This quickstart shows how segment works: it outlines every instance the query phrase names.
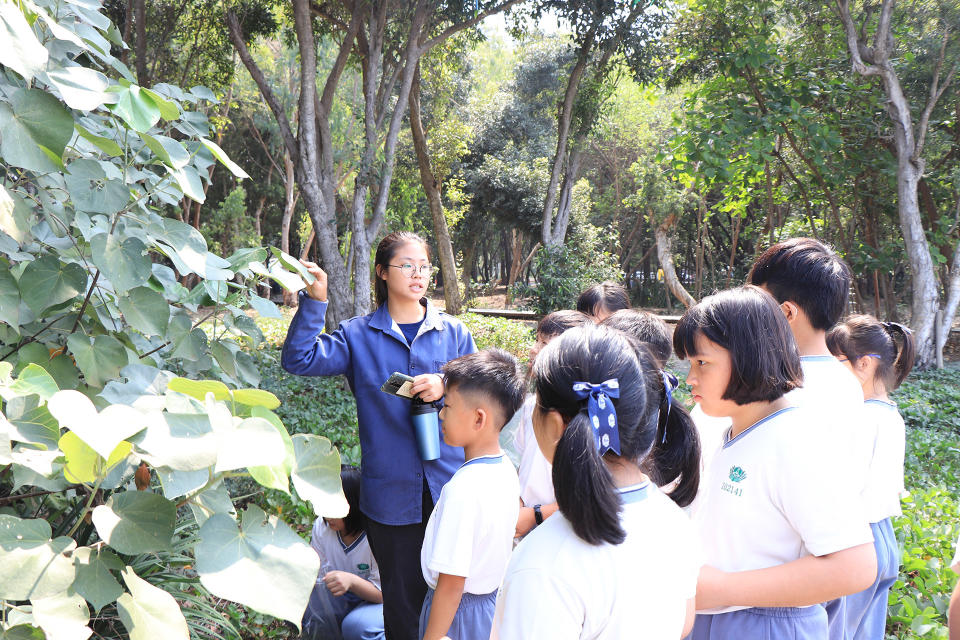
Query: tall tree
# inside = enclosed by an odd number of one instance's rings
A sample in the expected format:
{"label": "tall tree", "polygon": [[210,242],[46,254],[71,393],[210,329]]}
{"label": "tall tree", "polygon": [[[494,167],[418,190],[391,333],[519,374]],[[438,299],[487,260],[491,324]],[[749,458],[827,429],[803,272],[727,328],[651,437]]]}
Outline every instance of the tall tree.
{"label": "tall tree", "polygon": [[[955,79],[960,63],[960,39],[957,28],[957,11],[939,7],[929,18],[941,35],[925,102],[917,120],[902,83],[896,62],[897,44],[893,29],[895,20],[893,0],[883,0],[878,13],[875,3],[864,3],[855,19],[850,0],[836,0],[836,8],[845,33],[853,70],[860,75],[879,78],[887,101],[887,112],[893,126],[897,163],[897,195],[900,223],[910,264],[912,285],[911,322],[916,341],[919,367],[929,367],[936,363],[938,346],[945,343],[960,300],[960,242],[956,241],[950,278],[946,293],[946,305],[941,309],[941,289],[920,210],[918,185],[925,171],[924,147],[934,110]],[[941,316],[939,325],[936,321],[939,311]],[[926,8],[909,7],[922,11]]]}
{"label": "tall tree", "polygon": [[[366,313],[370,303],[370,250],[384,220],[393,172],[398,137],[419,58],[455,33],[474,26],[486,17],[517,4],[520,0],[483,3],[483,10],[473,11],[474,5],[448,7],[434,0],[418,0],[414,3],[391,1],[354,2],[294,0],[292,7],[294,29],[300,53],[299,129],[295,135],[274,93],[247,50],[245,35],[237,13],[228,10],[226,20],[231,41],[277,119],[287,150],[294,159],[296,179],[315,230],[323,266],[329,275],[330,307],[326,322],[334,325],[347,317]],[[363,151],[355,178],[349,223],[349,248],[343,256],[336,228],[336,180],[330,124],[331,109],[338,83],[353,55],[363,77]],[[320,92],[317,86],[318,69],[316,51],[316,31],[339,39],[339,51]],[[373,203],[368,215],[368,197],[373,195]]]}

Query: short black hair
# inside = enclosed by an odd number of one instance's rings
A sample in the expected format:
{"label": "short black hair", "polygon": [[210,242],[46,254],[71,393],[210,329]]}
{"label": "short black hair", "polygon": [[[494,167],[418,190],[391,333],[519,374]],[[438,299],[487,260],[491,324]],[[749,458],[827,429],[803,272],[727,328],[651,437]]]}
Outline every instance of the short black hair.
{"label": "short black hair", "polygon": [[610,281],[605,281],[587,288],[579,295],[576,306],[576,310],[589,315],[594,315],[597,310],[604,309],[612,313],[618,310],[631,308],[628,292],[623,285]]}
{"label": "short black hair", "polygon": [[803,377],[798,348],[786,319],[775,300],[765,291],[751,284],[710,295],[686,311],[678,322],[673,338],[674,351],[680,359],[697,356],[696,338],[699,334],[728,351],[732,362],[731,378],[723,396],[741,405],[755,402],[776,400],[786,393],[802,385]]}
{"label": "short black hair", "polygon": [[558,336],[568,329],[576,327],[583,326],[590,321],[590,317],[586,314],[580,311],[568,310],[560,310],[549,313],[540,320],[537,326],[536,333],[543,336],[552,337]]}
{"label": "short black hair", "polygon": [[624,332],[634,337],[646,346],[652,355],[658,362],[659,368],[662,368],[669,359],[672,352],[672,346],[670,330],[666,323],[658,317],[646,311],[629,309],[617,311],[601,322],[601,324]]}
{"label": "short black hair", "polygon": [[348,465],[343,465],[340,473],[342,489],[349,506],[348,514],[343,518],[345,533],[349,535],[357,535],[364,531],[366,522],[365,517],[360,508],[361,474],[355,467]]}
{"label": "short black hair", "polygon": [[814,239],[808,238],[794,238],[773,245],[757,258],[748,276],[748,283],[766,288],[780,304],[790,300],[801,308],[815,329],[826,331],[838,322],[845,312],[853,274],[848,265],[833,249]]}
{"label": "short black hair", "polygon": [[446,388],[456,388],[459,393],[478,393],[494,404],[501,413],[502,422],[498,426],[498,430],[502,428],[522,405],[524,398],[524,389],[523,376],[515,357],[502,349],[496,348],[489,348],[474,353],[462,356],[448,362],[443,368]]}

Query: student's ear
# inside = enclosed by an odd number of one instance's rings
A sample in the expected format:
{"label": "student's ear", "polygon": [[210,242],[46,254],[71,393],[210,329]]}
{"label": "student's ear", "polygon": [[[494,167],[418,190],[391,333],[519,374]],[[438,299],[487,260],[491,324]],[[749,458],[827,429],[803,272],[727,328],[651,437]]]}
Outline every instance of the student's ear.
{"label": "student's ear", "polygon": [[480,408],[475,408],[475,422],[473,426],[475,431],[479,431],[487,424],[488,424],[492,417],[490,413],[484,409]]}
{"label": "student's ear", "polygon": [[795,321],[799,319],[801,310],[795,302],[788,300],[779,305],[788,322],[791,326]]}
{"label": "student's ear", "polygon": [[379,279],[386,280],[386,276],[385,278],[383,271],[384,273],[383,265],[381,265],[377,264],[376,266],[375,264],[375,273],[377,278]]}

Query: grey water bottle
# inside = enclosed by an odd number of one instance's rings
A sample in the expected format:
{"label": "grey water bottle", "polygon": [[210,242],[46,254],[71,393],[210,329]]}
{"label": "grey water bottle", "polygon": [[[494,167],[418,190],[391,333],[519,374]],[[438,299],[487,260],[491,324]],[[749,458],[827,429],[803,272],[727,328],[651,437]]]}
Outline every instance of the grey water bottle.
{"label": "grey water bottle", "polygon": [[414,397],[411,406],[411,417],[414,429],[418,452],[423,461],[437,460],[440,456],[440,449],[439,408],[433,403],[428,403]]}

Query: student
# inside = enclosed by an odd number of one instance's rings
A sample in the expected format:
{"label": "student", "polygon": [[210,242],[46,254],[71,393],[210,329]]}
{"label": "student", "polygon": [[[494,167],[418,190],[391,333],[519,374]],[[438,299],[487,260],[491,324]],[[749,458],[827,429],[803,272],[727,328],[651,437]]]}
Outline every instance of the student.
{"label": "student", "polygon": [[579,295],[576,306],[576,310],[591,316],[596,322],[600,322],[613,313],[622,309],[627,309],[631,308],[628,292],[623,285],[610,281],[606,281],[593,285],[585,290]]}
{"label": "student", "polygon": [[383,610],[379,571],[364,531],[364,518],[359,508],[360,474],[356,469],[345,467],[341,472],[342,487],[349,506],[348,514],[343,518],[316,518],[311,535],[311,545],[321,560],[321,570],[304,615],[303,624],[303,637],[309,639],[333,638],[341,637],[345,640],[384,640]]}
{"label": "student", "polygon": [[[777,300],[794,336],[801,357],[804,385],[789,394],[791,403],[816,411],[819,415],[812,425],[821,430],[819,438],[832,444],[824,453],[837,457],[837,464],[845,469],[849,476],[846,481],[861,493],[867,482],[869,450],[864,449],[864,440],[858,436],[858,427],[863,421],[863,394],[859,382],[831,353],[826,343],[826,332],[840,320],[845,311],[852,277],[849,267],[833,250],[816,240],[808,238],[794,238],[773,245],[757,259],[748,276],[748,282],[764,289]],[[846,617],[843,600],[826,603],[830,627],[829,640],[845,640]]]}
{"label": "student", "polygon": [[316,280],[300,293],[298,310],[290,325],[280,358],[284,370],[299,375],[345,375],[356,400],[362,458],[360,508],[368,519],[366,534],[381,571],[386,634],[392,640],[411,640],[416,637],[419,612],[426,589],[418,562],[427,518],[442,487],[463,461],[462,449],[441,443],[441,457],[424,463],[417,453],[408,400],[380,392],[380,387],[394,371],[415,377],[411,391],[425,401],[435,401],[443,396],[443,382],[439,372],[447,361],[476,350],[471,334],[459,320],[436,310],[424,296],[432,269],[426,243],[414,233],[396,232],[387,235],[378,245],[375,257],[376,282],[375,286],[376,310],[369,315],[346,320],[333,333],[323,333],[327,299],[327,276],[315,263],[302,262]]}
{"label": "student", "polygon": [[890,400],[888,393],[900,385],[912,368],[915,355],[914,339],[909,329],[897,323],[882,323],[869,315],[857,315],[834,327],[827,335],[827,343],[832,353],[850,370],[860,383],[864,394],[864,422],[855,430],[865,445],[856,450],[869,452],[867,482],[862,494],[865,512],[873,533],[878,566],[878,577],[867,590],[845,597],[846,637],[858,640],[880,640],[884,637],[889,589],[897,579],[900,562],[900,551],[890,519],[901,515],[900,497],[904,491],[905,426],[896,404]]}
{"label": "student", "polygon": [[[539,448],[533,431],[532,416],[536,398],[535,394],[528,394],[524,403],[504,429],[501,438],[505,450],[515,452],[520,484],[520,510],[515,533],[516,538],[521,538],[556,512],[557,506],[552,481],[552,470]],[[543,317],[537,325],[536,341],[529,353],[531,374],[539,351],[553,339],[568,329],[584,325],[590,321],[588,316],[578,311],[563,310],[553,312]]]}
{"label": "student", "polygon": [[429,587],[420,616],[420,635],[425,640],[437,640],[448,636],[452,640],[485,640],[489,637],[495,604],[496,590],[502,579],[511,552],[518,512],[519,486],[516,471],[499,446],[499,430],[521,405],[523,398],[523,381],[514,357],[499,349],[489,349],[453,360],[445,365],[446,387],[445,402],[441,414],[445,441],[452,446],[463,447],[466,460],[444,487],[428,523],[421,554],[422,574]]}
{"label": "student", "polygon": [[823,640],[828,634],[827,614],[820,602],[864,589],[877,575],[870,528],[860,516],[857,497],[829,456],[821,455],[825,445],[811,427],[815,414],[792,405],[784,394],[800,386],[803,379],[798,352],[786,320],[769,294],[749,285],[710,296],[683,314],[674,333],[675,354],[692,362],[687,380],[694,398],[707,416],[731,418],[731,427],[702,484],[703,502],[694,519],[706,552],[697,587],[697,617],[692,636],[694,640],[737,638],[786,638]]}
{"label": "student", "polygon": [[[700,555],[693,527],[681,509],[655,487],[639,467],[650,448],[681,448],[688,439],[658,438],[658,418],[665,394],[664,379],[650,357],[629,336],[606,327],[589,325],[566,331],[543,348],[533,368],[538,404],[532,416],[537,442],[552,467],[559,512],[531,532],[516,548],[498,596],[492,639],[525,640],[650,638],[676,640],[688,631],[693,614],[695,587]],[[674,403],[668,417],[668,434],[680,429],[692,436],[693,427],[685,410]],[[680,479],[683,490],[697,485],[695,464]]]}
{"label": "student", "polygon": [[623,331],[645,344],[657,361],[659,368],[663,369],[672,354],[672,346],[671,333],[665,322],[658,317],[646,311],[629,309],[623,309],[615,312],[603,320],[601,324]]}
{"label": "student", "polygon": [[[960,640],[960,581],[955,586],[951,597],[948,614],[949,634],[949,640]],[[951,564],[951,567],[954,572],[960,574],[960,536],[958,539],[955,554]]]}

